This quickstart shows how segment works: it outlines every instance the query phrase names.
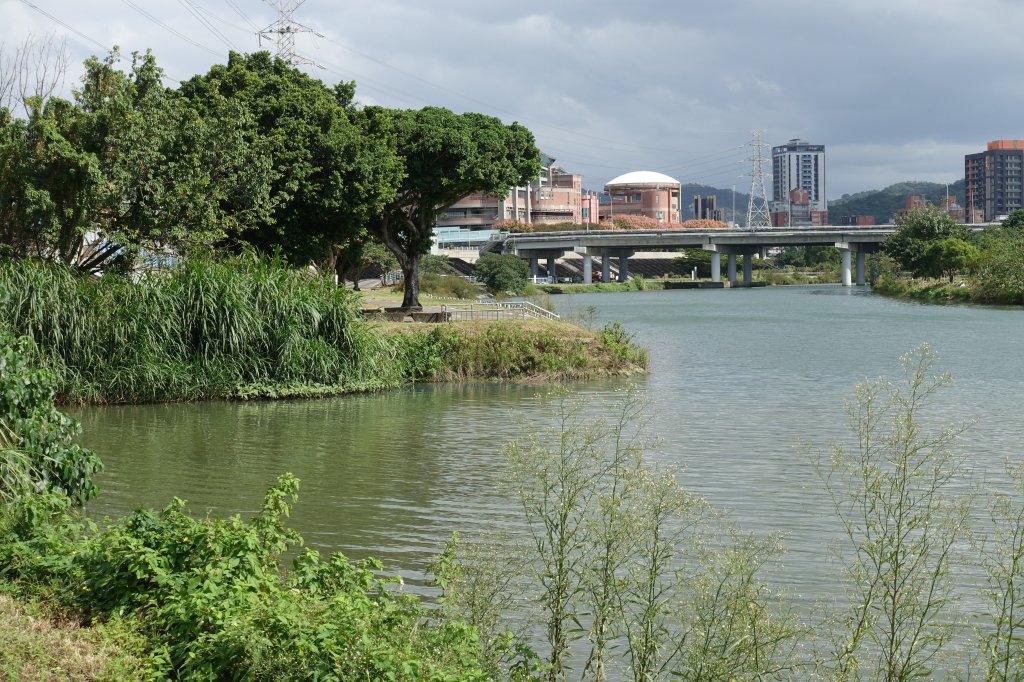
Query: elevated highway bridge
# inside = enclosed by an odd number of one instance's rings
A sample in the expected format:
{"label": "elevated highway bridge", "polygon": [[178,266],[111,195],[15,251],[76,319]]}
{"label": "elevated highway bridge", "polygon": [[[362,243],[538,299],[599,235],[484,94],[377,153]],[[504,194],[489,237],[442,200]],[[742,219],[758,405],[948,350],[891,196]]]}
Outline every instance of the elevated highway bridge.
{"label": "elevated highway bridge", "polygon": [[721,282],[721,256],[726,255],[727,277],[732,286],[740,286],[737,275],[737,255],[744,255],[742,285],[750,286],[752,282],[752,256],[772,247],[801,246],[833,246],[839,249],[842,257],[842,284],[849,287],[854,281],[854,261],[856,285],[864,285],[866,254],[877,251],[882,241],[896,230],[894,225],[863,226],[827,226],[811,228],[779,228],[704,230],[669,230],[540,232],[507,234],[492,240],[481,248],[481,252],[490,251],[516,255],[530,261],[535,276],[539,261],[548,260],[548,272],[554,272],[555,261],[571,251],[583,256],[583,281],[592,281],[593,257],[600,258],[601,281],[611,282],[611,262],[618,258],[618,280],[628,280],[628,258],[638,251],[678,250],[699,248],[711,252],[712,281]]}

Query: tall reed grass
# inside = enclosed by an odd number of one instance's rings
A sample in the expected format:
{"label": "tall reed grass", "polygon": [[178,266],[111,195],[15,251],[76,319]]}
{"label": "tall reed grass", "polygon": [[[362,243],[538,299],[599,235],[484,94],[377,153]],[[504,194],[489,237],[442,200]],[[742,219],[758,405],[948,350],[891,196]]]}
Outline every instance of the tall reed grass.
{"label": "tall reed grass", "polygon": [[355,295],[323,277],[287,268],[283,262],[250,254],[222,259],[189,259],[173,270],[143,275],[135,281],[114,274],[85,279],[54,263],[0,261],[0,324],[6,323],[15,333],[32,338],[42,362],[57,374],[59,400],[66,402],[133,402],[198,399],[231,396],[302,395],[304,386],[322,395],[325,386],[344,391],[391,387],[403,382],[403,370],[392,341],[374,332],[360,317]]}

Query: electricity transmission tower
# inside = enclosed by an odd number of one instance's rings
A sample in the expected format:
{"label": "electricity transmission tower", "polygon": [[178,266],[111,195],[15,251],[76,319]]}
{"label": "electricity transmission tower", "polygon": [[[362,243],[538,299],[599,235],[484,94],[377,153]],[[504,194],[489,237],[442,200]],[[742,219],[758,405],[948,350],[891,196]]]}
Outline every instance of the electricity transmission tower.
{"label": "electricity transmission tower", "polygon": [[305,64],[320,66],[310,59],[299,55],[295,52],[295,36],[300,33],[311,33],[317,36],[323,37],[313,29],[298,23],[294,19],[295,10],[306,0],[264,0],[268,5],[276,10],[278,14],[277,20],[265,28],[259,31],[258,35],[261,46],[264,39],[276,43],[276,55],[290,64],[294,66]]}
{"label": "electricity transmission tower", "polygon": [[762,141],[763,130],[754,130],[752,141],[748,144],[752,149],[751,191],[748,204],[747,223],[748,229],[754,230],[771,226],[771,220],[769,210],[765,181],[770,172],[765,169],[766,158],[765,151],[770,145]]}

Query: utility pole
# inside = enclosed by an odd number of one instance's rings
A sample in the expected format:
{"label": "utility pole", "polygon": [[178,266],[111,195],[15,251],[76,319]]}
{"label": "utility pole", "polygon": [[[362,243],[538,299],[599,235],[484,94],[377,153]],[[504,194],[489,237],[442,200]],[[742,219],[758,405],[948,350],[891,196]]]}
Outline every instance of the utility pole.
{"label": "utility pole", "polygon": [[765,184],[765,179],[769,173],[764,167],[766,160],[764,150],[770,146],[762,141],[763,130],[754,130],[753,138],[749,145],[752,149],[752,154],[750,159],[752,163],[751,178],[751,191],[748,204],[747,225],[748,229],[754,230],[771,226],[771,222]]}
{"label": "utility pole", "polygon": [[295,50],[295,36],[300,33],[310,33],[320,37],[324,36],[313,29],[298,23],[294,19],[294,13],[305,0],[264,0],[268,5],[276,10],[278,14],[277,20],[257,33],[261,46],[264,39],[276,44],[276,56],[280,58],[293,66],[297,66],[305,64],[322,67],[311,59],[298,55]]}

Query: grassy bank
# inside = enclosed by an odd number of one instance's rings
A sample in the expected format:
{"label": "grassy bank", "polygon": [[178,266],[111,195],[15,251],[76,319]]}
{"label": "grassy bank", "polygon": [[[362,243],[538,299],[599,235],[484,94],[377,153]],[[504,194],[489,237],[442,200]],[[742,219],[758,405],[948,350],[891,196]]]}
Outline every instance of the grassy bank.
{"label": "grassy bank", "polygon": [[594,334],[568,342],[564,330],[497,325],[493,332],[482,332],[491,353],[472,341],[479,335],[441,330],[432,335],[425,329],[401,337],[384,332],[359,314],[360,295],[334,285],[330,279],[287,268],[283,263],[249,255],[219,260],[193,259],[170,271],[144,275],[136,281],[114,275],[85,279],[51,263],[0,262],[0,324],[32,341],[40,363],[54,372],[59,403],[125,403],[231,398],[246,399],[308,397],[390,388],[423,379],[528,378],[532,375],[573,378],[616,371],[616,357],[623,371],[634,371],[639,355],[620,352]]}
{"label": "grassy bank", "polygon": [[375,389],[399,385],[403,376],[391,350],[361,321],[354,294],[334,286],[330,280],[287,268],[280,262],[244,256],[225,260],[189,260],[171,271],[143,275],[137,282],[114,274],[88,279],[48,263],[5,262],[0,267],[0,320],[16,333],[31,338],[41,355],[42,363],[57,375],[58,399],[63,402],[135,402],[197,399],[278,392],[300,393],[310,385],[342,391]]}
{"label": "grassy bank", "polygon": [[84,627],[77,616],[52,611],[31,598],[14,598],[0,593],[0,678],[11,680],[41,680],[62,681],[94,680],[98,682],[143,679],[146,675],[145,656],[139,654],[145,644],[119,620],[112,623]]}
{"label": "grassy bank", "polygon": [[879,277],[872,284],[872,290],[884,295],[911,300],[939,303],[972,303],[986,305],[995,305],[1018,306],[1024,305],[1024,297],[1014,291],[1006,292],[981,286],[970,279],[962,279],[951,285],[947,280],[927,279],[899,279],[887,277]]}
{"label": "grassy bank", "polygon": [[962,303],[975,301],[974,293],[971,287],[962,282],[951,284],[947,281],[942,280],[898,279],[886,277],[881,277],[872,282],[872,291],[889,296],[905,299],[939,303],[954,302]]}
{"label": "grassy bank", "polygon": [[647,367],[647,352],[633,343],[633,337],[620,325],[613,322],[597,333],[566,322],[542,320],[510,320],[494,322],[458,322],[425,329],[420,325],[392,324],[385,328],[403,349],[412,380],[421,381],[515,380],[574,380],[592,377],[645,372]]}

